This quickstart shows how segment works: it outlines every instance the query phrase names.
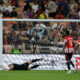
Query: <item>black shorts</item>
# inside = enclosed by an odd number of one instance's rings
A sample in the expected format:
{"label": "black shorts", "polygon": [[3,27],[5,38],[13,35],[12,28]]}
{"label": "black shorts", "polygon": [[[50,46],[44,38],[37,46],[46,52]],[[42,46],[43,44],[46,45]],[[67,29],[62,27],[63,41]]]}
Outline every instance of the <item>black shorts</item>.
{"label": "black shorts", "polygon": [[73,53],[65,53],[66,57],[66,60],[71,60]]}
{"label": "black shorts", "polygon": [[26,70],[28,70],[29,65],[27,61],[26,63],[23,64]]}
{"label": "black shorts", "polygon": [[13,64],[14,68],[13,66],[13,70],[28,70],[29,65],[27,61],[26,63],[22,64]]}

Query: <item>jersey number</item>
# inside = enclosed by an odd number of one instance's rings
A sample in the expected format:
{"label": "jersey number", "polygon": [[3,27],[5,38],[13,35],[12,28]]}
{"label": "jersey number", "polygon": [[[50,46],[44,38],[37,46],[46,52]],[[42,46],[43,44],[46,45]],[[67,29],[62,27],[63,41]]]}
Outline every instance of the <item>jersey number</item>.
{"label": "jersey number", "polygon": [[70,47],[71,46],[73,45],[72,40],[69,40]]}

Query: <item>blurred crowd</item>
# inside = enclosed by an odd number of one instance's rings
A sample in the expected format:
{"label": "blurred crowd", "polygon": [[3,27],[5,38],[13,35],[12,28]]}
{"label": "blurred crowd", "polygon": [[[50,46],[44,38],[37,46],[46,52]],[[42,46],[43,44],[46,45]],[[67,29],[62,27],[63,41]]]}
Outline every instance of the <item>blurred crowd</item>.
{"label": "blurred crowd", "polygon": [[35,19],[69,19],[67,18],[72,19],[79,19],[80,17],[80,0],[0,0],[0,17],[5,18],[20,18]]}
{"label": "blurred crowd", "polygon": [[[80,23],[78,22],[27,22],[21,21],[23,22],[17,21],[19,22],[11,21],[13,22],[9,21],[7,22],[3,22],[3,33],[4,45],[3,49],[4,53],[14,53],[12,54],[21,53],[59,53],[62,49],[55,48],[56,46],[56,44],[54,48],[49,44],[54,44],[54,43],[58,44],[60,42],[64,43],[63,42],[64,38],[66,35],[66,30],[69,30],[71,35],[74,39],[75,41],[80,40]],[[0,0],[0,18],[11,19],[19,19],[17,18],[24,19],[79,19],[80,17],[80,0]],[[78,54],[80,50],[80,47],[77,53],[76,51],[77,55]],[[32,43],[30,42],[36,42],[36,44]],[[38,41],[38,45],[37,43]]]}
{"label": "blurred crowd", "polygon": [[[61,42],[63,43],[64,39],[64,38],[66,35],[66,30],[69,30],[70,31],[70,35],[72,36],[75,41],[80,40],[80,23],[76,22],[27,22],[21,21],[23,22],[4,22],[3,33],[4,37],[3,35],[4,39],[3,37],[4,41],[4,53],[12,53],[12,52],[16,54],[17,53],[58,53],[58,51],[60,52],[61,50],[59,50],[61,48],[63,48],[61,47],[58,50],[57,48],[56,45]],[[57,44],[53,46],[50,45],[53,44]],[[30,43],[30,41],[32,42],[36,42],[34,43]],[[46,44],[47,42],[47,46]],[[77,53],[79,53],[78,51]]]}

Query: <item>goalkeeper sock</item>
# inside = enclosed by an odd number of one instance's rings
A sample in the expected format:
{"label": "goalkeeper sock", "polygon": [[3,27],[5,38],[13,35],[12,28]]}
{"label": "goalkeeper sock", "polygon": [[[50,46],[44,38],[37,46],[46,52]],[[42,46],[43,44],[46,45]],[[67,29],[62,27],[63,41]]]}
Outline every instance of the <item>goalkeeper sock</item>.
{"label": "goalkeeper sock", "polygon": [[75,67],[72,61],[70,61],[70,63],[75,69]]}
{"label": "goalkeeper sock", "polygon": [[40,61],[42,59],[34,59],[30,62],[34,63],[32,62]]}
{"label": "goalkeeper sock", "polygon": [[69,71],[70,69],[70,62],[67,62],[67,65]]}
{"label": "goalkeeper sock", "polygon": [[33,69],[39,67],[39,65],[35,65],[30,68]]}

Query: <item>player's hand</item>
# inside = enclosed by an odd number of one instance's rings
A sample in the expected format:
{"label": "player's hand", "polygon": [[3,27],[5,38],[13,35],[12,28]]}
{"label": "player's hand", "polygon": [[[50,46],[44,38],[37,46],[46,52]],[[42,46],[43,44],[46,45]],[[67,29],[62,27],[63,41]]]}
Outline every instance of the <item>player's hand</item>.
{"label": "player's hand", "polygon": [[4,69],[5,71],[9,71],[9,69]]}
{"label": "player's hand", "polygon": [[74,55],[75,51],[74,49],[72,53],[73,53]]}
{"label": "player's hand", "polygon": [[62,54],[64,54],[64,50],[62,50]]}

